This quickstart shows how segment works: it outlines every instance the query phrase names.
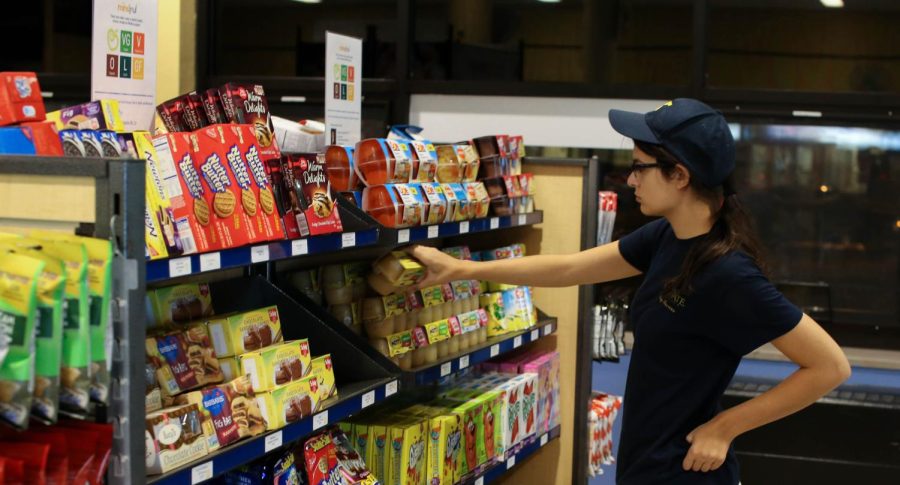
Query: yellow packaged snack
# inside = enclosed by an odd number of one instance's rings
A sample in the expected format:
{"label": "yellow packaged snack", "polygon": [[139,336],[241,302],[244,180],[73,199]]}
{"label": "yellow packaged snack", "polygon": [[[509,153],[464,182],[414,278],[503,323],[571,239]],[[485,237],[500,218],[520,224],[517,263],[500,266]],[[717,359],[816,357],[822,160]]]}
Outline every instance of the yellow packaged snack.
{"label": "yellow packaged snack", "polygon": [[265,348],[258,351],[245,353],[238,357],[241,367],[241,374],[248,375],[255,391],[259,392],[268,391],[278,386],[303,378],[310,372],[311,358],[308,341],[303,339],[283,343]]}
{"label": "yellow packaged snack", "polygon": [[233,380],[241,375],[241,370],[240,363],[236,357],[218,358],[219,365],[222,371],[225,381],[229,381]]}
{"label": "yellow packaged snack", "polygon": [[151,260],[160,259],[183,254],[176,245],[175,236],[175,227],[173,215],[168,198],[165,191],[159,169],[156,153],[148,132],[134,132],[133,137],[139,156],[147,162],[146,172],[145,223],[145,239],[147,259]]}
{"label": "yellow packaged snack", "polygon": [[218,357],[225,357],[242,354],[264,348],[283,341],[278,310],[276,306],[267,307],[222,318],[210,320],[207,324]]}
{"label": "yellow packaged snack", "polygon": [[387,482],[402,485],[426,485],[426,477],[425,468],[427,457],[425,456],[426,440],[428,431],[427,420],[417,417],[413,417],[390,426],[391,482]]}
{"label": "yellow packaged snack", "polygon": [[311,363],[312,374],[317,378],[319,389],[319,394],[320,402],[332,397],[337,396],[337,391],[333,369],[332,359],[330,354],[326,354],[322,356],[314,358]]}
{"label": "yellow packaged snack", "polygon": [[184,324],[200,320],[213,315],[212,299],[209,285],[202,283],[188,283],[154,289],[148,292],[153,313],[151,321],[154,325],[169,326],[176,324]]}
{"label": "yellow packaged snack", "polygon": [[257,403],[268,426],[268,430],[280,429],[288,424],[310,416],[318,410],[318,384],[315,376],[308,376],[302,379],[294,381],[266,392],[258,393],[256,397]]}

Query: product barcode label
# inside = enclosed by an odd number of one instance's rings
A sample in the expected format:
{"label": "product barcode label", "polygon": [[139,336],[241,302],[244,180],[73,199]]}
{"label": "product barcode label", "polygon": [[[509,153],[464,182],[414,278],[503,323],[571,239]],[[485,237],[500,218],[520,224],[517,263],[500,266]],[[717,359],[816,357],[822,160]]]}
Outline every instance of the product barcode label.
{"label": "product barcode label", "polygon": [[217,252],[201,254],[199,258],[200,262],[200,272],[211,271],[221,269],[221,253]]}
{"label": "product barcode label", "polygon": [[460,357],[459,362],[459,369],[461,370],[467,368],[469,365],[469,356],[468,355]]}
{"label": "product barcode label", "polygon": [[521,346],[522,344],[522,336],[518,336],[514,338],[513,344],[513,348],[517,348]]}
{"label": "product barcode label", "polygon": [[469,232],[470,231],[469,222],[467,221],[463,221],[459,223],[459,233],[461,234],[465,234]]}
{"label": "product barcode label", "polygon": [[327,425],[329,421],[328,420],[328,411],[326,410],[321,412],[313,417],[313,424],[312,428],[315,430],[319,429]]}
{"label": "product barcode label", "polygon": [[507,470],[508,470],[515,466],[516,462],[516,457],[517,456],[513,455],[512,456],[508,458],[506,462],[506,466]]}
{"label": "product barcode label", "polygon": [[442,364],[440,370],[440,377],[444,377],[450,374],[452,369],[451,361],[446,363]]}
{"label": "product barcode label", "polygon": [[354,247],[356,244],[356,232],[352,232],[348,233],[342,233],[342,248]]}
{"label": "product barcode label", "polygon": [[299,239],[291,241],[291,256],[297,256],[309,254],[308,239]]}
{"label": "product barcode label", "polygon": [[259,246],[255,246],[251,248],[251,262],[254,263],[267,262],[270,258],[269,253],[269,249],[268,245],[263,245]]}
{"label": "product barcode label", "polygon": [[191,471],[191,481],[192,485],[211,479],[213,476],[213,462],[210,461],[200,465],[193,467]]}
{"label": "product barcode label", "polygon": [[183,257],[169,260],[169,276],[173,278],[190,274],[192,270],[191,267],[191,257]]}
{"label": "product barcode label", "polygon": [[434,238],[438,237],[439,233],[439,226],[437,225],[431,225],[433,226],[428,226],[428,238]]}
{"label": "product barcode label", "polygon": [[499,219],[500,218],[494,217],[490,219],[490,229],[495,229],[499,228]]}
{"label": "product barcode label", "polygon": [[540,439],[540,445],[541,447],[545,446],[548,442],[548,436],[547,434],[543,434]]}
{"label": "product barcode label", "polygon": [[362,396],[361,409],[364,409],[374,404],[375,398],[375,391],[370,391]]}
{"label": "product barcode label", "polygon": [[499,344],[494,344],[496,345],[492,345],[490,351],[490,356],[493,357],[499,355]]}
{"label": "product barcode label", "polygon": [[405,243],[409,242],[410,238],[410,230],[408,229],[401,229],[398,233],[398,243],[402,244]]}
{"label": "product barcode label", "polygon": [[536,330],[538,329],[531,331],[531,341],[535,341],[539,339],[540,337],[540,330]]}
{"label": "product barcode label", "polygon": [[386,384],[385,389],[385,397],[389,397],[397,393],[398,387],[398,383],[396,380]]}
{"label": "product barcode label", "polygon": [[282,446],[283,442],[283,435],[282,431],[278,431],[268,436],[265,438],[264,449],[267,454],[268,453]]}

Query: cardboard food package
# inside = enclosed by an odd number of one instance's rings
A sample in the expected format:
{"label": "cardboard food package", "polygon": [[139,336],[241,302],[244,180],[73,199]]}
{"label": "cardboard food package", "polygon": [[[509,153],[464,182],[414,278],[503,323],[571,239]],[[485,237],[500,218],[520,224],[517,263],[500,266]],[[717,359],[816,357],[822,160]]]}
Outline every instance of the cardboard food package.
{"label": "cardboard food package", "polygon": [[40,121],[45,120],[45,109],[37,77],[34,72],[0,72],[0,126],[23,122]]}
{"label": "cardboard food package", "polygon": [[279,316],[277,306],[271,306],[223,317],[213,318],[206,322],[216,354],[220,358],[238,355],[257,350],[279,343],[283,341]]}

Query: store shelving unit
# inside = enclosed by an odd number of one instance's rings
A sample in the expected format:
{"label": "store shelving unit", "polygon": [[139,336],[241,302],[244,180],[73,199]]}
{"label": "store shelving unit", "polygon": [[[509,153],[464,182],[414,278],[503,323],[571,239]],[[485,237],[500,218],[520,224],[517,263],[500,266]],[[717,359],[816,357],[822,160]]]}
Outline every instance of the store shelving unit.
{"label": "store shelving unit", "polygon": [[545,433],[534,437],[527,443],[523,446],[519,447],[514,453],[507,453],[504,459],[483,471],[462,481],[462,485],[482,485],[495,482],[536,453],[550,442],[559,438],[560,432],[560,427],[558,426]]}

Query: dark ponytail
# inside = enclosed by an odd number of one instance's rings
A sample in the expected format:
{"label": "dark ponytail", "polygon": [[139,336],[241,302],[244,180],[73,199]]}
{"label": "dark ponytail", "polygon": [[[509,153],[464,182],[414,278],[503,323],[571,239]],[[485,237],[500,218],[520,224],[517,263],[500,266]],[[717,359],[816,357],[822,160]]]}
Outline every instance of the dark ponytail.
{"label": "dark ponytail", "polygon": [[[666,301],[676,301],[693,293],[692,280],[708,264],[735,251],[743,251],[765,272],[766,268],[759,241],[752,220],[735,194],[731,177],[721,186],[714,188],[709,188],[702,185],[697,177],[691,177],[690,184],[692,190],[709,205],[714,219],[713,227],[706,236],[693,245],[686,256],[679,274],[665,282],[661,296]],[[679,161],[661,146],[634,141],[639,149],[656,159],[664,176],[671,178]]]}

